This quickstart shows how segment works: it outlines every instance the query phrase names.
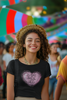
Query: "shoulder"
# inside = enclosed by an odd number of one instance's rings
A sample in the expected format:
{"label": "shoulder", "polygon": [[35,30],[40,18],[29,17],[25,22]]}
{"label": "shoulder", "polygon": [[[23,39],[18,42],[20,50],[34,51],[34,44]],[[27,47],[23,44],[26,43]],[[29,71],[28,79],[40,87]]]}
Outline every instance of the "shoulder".
{"label": "shoulder", "polygon": [[8,66],[10,66],[14,65],[15,61],[16,60],[11,60],[10,62],[9,60]]}
{"label": "shoulder", "polygon": [[45,78],[51,75],[50,66],[48,62],[43,60],[40,61],[42,62],[41,65],[43,70],[45,70],[44,74],[45,72],[45,74],[44,78],[45,76]]}
{"label": "shoulder", "polygon": [[7,54],[3,55],[3,57],[7,57],[11,55],[9,53],[5,53]]}
{"label": "shoulder", "polygon": [[66,71],[67,73],[67,56],[64,57],[66,58],[63,58],[60,64],[59,71],[62,70],[62,71]]}
{"label": "shoulder", "polygon": [[67,56],[65,56],[62,60],[62,61],[66,66],[67,64]]}
{"label": "shoulder", "polygon": [[48,65],[49,67],[49,63],[47,61],[43,60],[41,60],[41,64],[47,67]]}
{"label": "shoulder", "polygon": [[3,54],[3,59],[4,61],[7,56],[7,54],[6,54],[4,56]]}
{"label": "shoulder", "polygon": [[16,60],[11,60],[8,65],[6,69],[6,72],[11,74],[14,75],[15,73],[15,63],[14,65],[15,61]]}
{"label": "shoulder", "polygon": [[15,59],[14,59],[10,61],[8,65],[12,65],[19,60]]}

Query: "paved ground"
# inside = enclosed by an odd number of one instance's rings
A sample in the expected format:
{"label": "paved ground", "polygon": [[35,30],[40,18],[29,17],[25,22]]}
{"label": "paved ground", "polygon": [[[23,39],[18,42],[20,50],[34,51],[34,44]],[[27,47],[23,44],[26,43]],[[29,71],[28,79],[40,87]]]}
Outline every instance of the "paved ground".
{"label": "paved ground", "polygon": [[[60,100],[67,100],[67,92],[65,84],[64,87],[63,87],[61,95]],[[0,87],[0,100],[2,100],[2,89],[1,91],[2,87]]]}
{"label": "paved ground", "polygon": [[61,95],[60,100],[67,100],[67,90],[65,84],[64,87],[63,87]]}

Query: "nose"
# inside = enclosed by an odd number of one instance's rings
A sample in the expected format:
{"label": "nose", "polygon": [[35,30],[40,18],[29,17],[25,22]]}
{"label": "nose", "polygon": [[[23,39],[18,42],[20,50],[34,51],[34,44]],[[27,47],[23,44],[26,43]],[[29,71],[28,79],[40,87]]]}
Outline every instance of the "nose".
{"label": "nose", "polygon": [[35,40],[32,40],[32,44],[35,44]]}

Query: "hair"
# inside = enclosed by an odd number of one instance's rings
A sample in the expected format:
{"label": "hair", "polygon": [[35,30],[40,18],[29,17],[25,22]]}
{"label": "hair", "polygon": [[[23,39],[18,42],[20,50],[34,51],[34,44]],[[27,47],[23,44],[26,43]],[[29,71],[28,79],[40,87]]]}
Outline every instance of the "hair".
{"label": "hair", "polygon": [[12,42],[8,42],[10,43],[6,44],[6,51],[9,52],[9,50],[10,46],[14,43]]}
{"label": "hair", "polygon": [[62,48],[60,49],[64,50],[62,49],[67,49],[67,44],[63,43],[65,44],[62,44]]}
{"label": "hair", "polygon": [[16,36],[17,40],[16,48],[15,57],[17,59],[18,59],[24,56],[26,52],[25,51],[25,47],[24,49],[23,44],[25,44],[25,39],[28,34],[33,32],[37,34],[38,34],[38,35],[40,38],[41,43],[41,47],[39,51],[37,53],[37,58],[44,60],[48,61],[46,60],[48,60],[48,55],[50,51],[50,47],[46,36],[46,32],[45,32],[44,28],[38,25],[35,25],[31,24],[33,25],[28,25],[24,27],[19,30]]}
{"label": "hair", "polygon": [[4,46],[3,47],[5,46],[3,42],[0,42],[0,46]]}
{"label": "hair", "polygon": [[55,44],[57,43],[52,43],[51,42],[50,47]]}
{"label": "hair", "polygon": [[57,46],[58,44],[60,48],[61,46],[61,42],[56,42]]}
{"label": "hair", "polygon": [[[56,61],[57,60],[56,66],[60,65],[60,62],[61,58],[58,52],[55,53],[55,54],[57,57]],[[56,43],[52,43],[51,42],[50,47],[54,45],[56,45]],[[50,53],[51,55],[51,52]]]}

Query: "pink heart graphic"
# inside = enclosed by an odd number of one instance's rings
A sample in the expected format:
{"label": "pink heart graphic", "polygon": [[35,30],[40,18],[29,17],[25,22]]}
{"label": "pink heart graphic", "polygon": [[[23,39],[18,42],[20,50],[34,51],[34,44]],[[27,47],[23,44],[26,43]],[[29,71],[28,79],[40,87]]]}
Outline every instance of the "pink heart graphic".
{"label": "pink heart graphic", "polygon": [[38,72],[36,72],[32,73],[28,71],[24,71],[26,72],[23,72],[21,76],[24,82],[28,84],[29,86],[33,86],[37,84],[40,80],[41,78],[41,74]]}

